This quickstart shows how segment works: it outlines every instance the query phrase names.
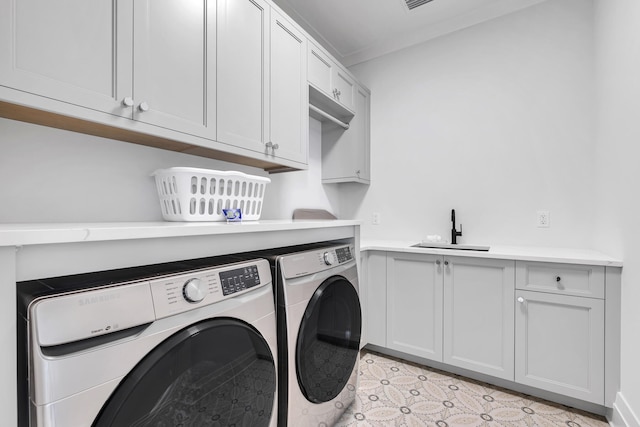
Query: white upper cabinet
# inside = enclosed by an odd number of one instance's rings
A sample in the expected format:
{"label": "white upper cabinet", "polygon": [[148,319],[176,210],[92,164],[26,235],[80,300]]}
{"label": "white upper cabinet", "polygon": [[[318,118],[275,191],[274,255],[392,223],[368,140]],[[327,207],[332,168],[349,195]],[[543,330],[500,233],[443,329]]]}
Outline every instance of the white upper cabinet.
{"label": "white upper cabinet", "polygon": [[355,106],[355,114],[346,130],[327,121],[323,124],[322,131],[322,183],[356,182],[364,184],[370,184],[370,91],[361,85],[356,85]]}
{"label": "white upper cabinet", "polygon": [[283,158],[307,164],[308,138],[308,121],[307,106],[308,102],[307,79],[307,40],[301,31],[273,9],[271,15],[271,68],[270,109],[271,124],[270,129],[271,135],[269,147],[274,156]]}
{"label": "white upper cabinet", "polygon": [[10,60],[2,62],[0,78],[5,86],[83,107],[199,136],[215,138],[215,1],[201,0],[101,0],[88,2],[77,0],[60,1],[3,0],[1,56]]}
{"label": "white upper cabinet", "polygon": [[308,82],[327,95],[331,94],[333,89],[331,84],[334,65],[333,61],[319,48],[309,41],[308,48]]}
{"label": "white upper cabinet", "polygon": [[217,97],[217,123],[218,127],[217,141],[265,153],[270,150],[266,145],[270,134],[269,125],[269,45],[270,6],[263,0],[218,0]]}
{"label": "white upper cabinet", "polygon": [[215,138],[216,102],[216,83],[215,79],[216,65],[216,0],[135,0],[134,5],[134,37],[133,102],[133,118],[143,122],[205,137]]}
{"label": "white upper cabinet", "polygon": [[0,85],[43,96],[49,98],[115,115],[131,116],[130,108],[122,105],[122,100],[132,94],[132,32],[133,2],[122,0],[52,0],[48,1],[28,0],[1,0],[0,5]]}
{"label": "white upper cabinet", "polygon": [[308,82],[314,87],[328,97],[353,112],[355,105],[355,100],[356,82],[351,76],[322,49],[310,42],[309,41],[308,56]]}
{"label": "white upper cabinet", "polygon": [[332,82],[334,87],[332,93],[335,99],[350,110],[354,110],[354,98],[356,86],[355,80],[348,75],[346,71],[337,66],[333,67]]}
{"label": "white upper cabinet", "polygon": [[0,101],[9,106],[1,113],[4,117],[59,127],[81,132],[274,170],[305,169],[308,162],[308,118],[307,35],[267,0],[0,0]]}

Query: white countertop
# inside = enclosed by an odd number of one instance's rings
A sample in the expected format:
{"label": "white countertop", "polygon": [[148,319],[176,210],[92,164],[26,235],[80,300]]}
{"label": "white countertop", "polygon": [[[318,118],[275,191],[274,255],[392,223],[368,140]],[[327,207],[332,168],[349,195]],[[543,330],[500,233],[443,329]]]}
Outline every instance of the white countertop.
{"label": "white countertop", "polygon": [[44,223],[22,224],[0,224],[0,246],[14,246],[103,241],[194,236],[234,234],[313,229],[361,225],[361,221],[347,220],[261,220],[236,223],[215,222],[142,222],[90,223]]}
{"label": "white countertop", "polygon": [[444,255],[517,260],[563,263],[622,267],[622,260],[615,259],[597,251],[593,250],[566,248],[553,248],[522,246],[490,246],[489,251],[478,251],[443,249],[425,248],[417,248],[411,246],[420,242],[419,240],[411,241],[361,239],[361,251],[373,250]]}

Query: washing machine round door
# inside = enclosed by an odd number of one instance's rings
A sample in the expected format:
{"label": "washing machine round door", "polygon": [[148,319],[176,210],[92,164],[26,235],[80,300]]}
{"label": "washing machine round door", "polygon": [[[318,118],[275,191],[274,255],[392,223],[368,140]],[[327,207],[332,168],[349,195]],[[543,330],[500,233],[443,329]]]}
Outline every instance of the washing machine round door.
{"label": "washing machine round door", "polygon": [[301,391],[310,402],[319,403],[330,401],[340,393],[348,382],[357,361],[361,334],[361,308],[357,292],[352,284],[343,276],[333,276],[322,283],[316,290],[309,302],[298,332],[296,354],[296,368],[298,381]]}
{"label": "washing machine round door", "polygon": [[208,320],[191,326],[173,335],[150,352],[121,382],[102,409],[94,423],[93,427],[150,426],[189,426],[196,427],[221,424],[269,426],[274,403],[276,383],[275,363],[267,342],[251,325],[237,320],[220,318]]}

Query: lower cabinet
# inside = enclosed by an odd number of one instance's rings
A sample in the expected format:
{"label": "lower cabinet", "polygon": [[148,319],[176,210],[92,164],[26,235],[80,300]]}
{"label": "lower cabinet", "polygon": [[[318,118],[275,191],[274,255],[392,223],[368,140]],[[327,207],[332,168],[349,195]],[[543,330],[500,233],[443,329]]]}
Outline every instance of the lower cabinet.
{"label": "lower cabinet", "polygon": [[[538,263],[519,263],[519,272],[530,274],[518,274],[517,281],[515,320],[516,318],[515,380],[520,383],[598,404],[604,404],[605,378],[605,302],[604,298],[575,296],[583,293],[590,281],[591,295],[604,295],[604,267],[554,265]],[[541,288],[547,283],[549,292],[536,292],[522,289],[536,286]],[[548,279],[536,279],[533,272],[546,271]],[[573,285],[579,285],[583,281],[586,286],[575,286],[563,285],[565,281]],[[599,277],[599,282],[593,283],[593,277]]]}
{"label": "lower cabinet", "polygon": [[387,257],[387,347],[396,350],[505,379],[513,380],[513,341],[514,321],[513,317],[514,261],[417,254],[389,253]]}
{"label": "lower cabinet", "polygon": [[443,283],[442,256],[404,253],[387,253],[387,348],[400,351],[433,360],[442,361],[442,318]]}
{"label": "lower cabinet", "polygon": [[[605,318],[605,306],[608,312],[619,308],[619,267],[606,274],[605,267],[412,253],[372,251],[368,256],[366,279],[367,295],[366,323],[369,343],[419,357],[587,402],[611,407],[617,388],[619,344],[615,339],[619,325],[615,316]],[[607,281],[612,281],[612,291],[604,288]]]}
{"label": "lower cabinet", "polygon": [[444,257],[443,265],[444,275],[444,332],[443,336],[444,350],[443,359],[445,363],[507,380],[514,380],[514,319],[513,314],[515,261],[464,257]]}
{"label": "lower cabinet", "polygon": [[368,343],[382,347],[387,347],[387,321],[386,266],[386,252],[371,251],[364,253],[362,265],[364,267],[361,274],[365,275],[364,280],[365,286],[360,288],[360,296],[365,298],[363,305],[365,337]]}

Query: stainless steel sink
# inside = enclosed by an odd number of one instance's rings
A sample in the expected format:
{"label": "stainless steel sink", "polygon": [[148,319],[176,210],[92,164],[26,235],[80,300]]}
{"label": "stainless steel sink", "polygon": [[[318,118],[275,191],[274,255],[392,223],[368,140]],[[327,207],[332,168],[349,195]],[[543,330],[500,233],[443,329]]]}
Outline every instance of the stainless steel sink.
{"label": "stainless steel sink", "polygon": [[446,243],[428,242],[422,242],[411,246],[414,247],[424,248],[445,249],[457,250],[478,251],[489,251],[490,247],[488,246],[475,245],[457,244]]}

